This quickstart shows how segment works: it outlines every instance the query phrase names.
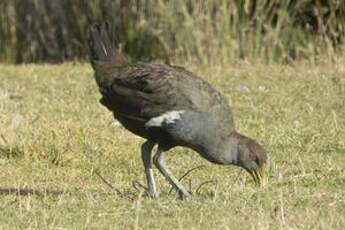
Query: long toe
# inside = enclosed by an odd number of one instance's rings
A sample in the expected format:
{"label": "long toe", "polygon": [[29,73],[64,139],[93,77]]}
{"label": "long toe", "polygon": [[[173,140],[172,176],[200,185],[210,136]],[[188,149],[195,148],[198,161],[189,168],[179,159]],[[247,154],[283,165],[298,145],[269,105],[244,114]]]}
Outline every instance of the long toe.
{"label": "long toe", "polygon": [[150,191],[149,190],[148,194],[151,199],[157,199],[159,197],[159,193],[158,192]]}
{"label": "long toe", "polygon": [[183,191],[179,191],[178,194],[179,192],[179,196],[181,200],[187,200],[191,197],[190,193]]}

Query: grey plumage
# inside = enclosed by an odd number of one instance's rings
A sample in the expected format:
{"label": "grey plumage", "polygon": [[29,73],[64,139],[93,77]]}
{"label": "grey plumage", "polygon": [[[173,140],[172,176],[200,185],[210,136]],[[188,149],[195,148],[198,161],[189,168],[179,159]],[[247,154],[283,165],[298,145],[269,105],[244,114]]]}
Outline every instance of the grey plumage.
{"label": "grey plumage", "polygon": [[133,133],[147,139],[142,148],[142,155],[151,198],[158,195],[152,173],[151,152],[154,145],[158,143],[158,150],[153,159],[156,165],[161,172],[180,194],[182,198],[187,197],[188,193],[167,168],[164,161],[164,156],[168,150],[176,146],[183,146],[193,149],[206,159],[217,164],[233,164],[241,166],[249,172],[257,182],[262,183],[265,176],[263,170],[266,160],[266,154],[262,147],[253,140],[239,134],[235,130],[231,110],[225,98],[207,82],[181,67],[167,65],[143,63],[135,64],[129,63],[122,55],[115,51],[108,36],[108,25],[96,25],[91,28],[89,43],[91,63],[95,71],[95,78],[102,96],[100,102],[112,112],[117,120],[126,128]]}

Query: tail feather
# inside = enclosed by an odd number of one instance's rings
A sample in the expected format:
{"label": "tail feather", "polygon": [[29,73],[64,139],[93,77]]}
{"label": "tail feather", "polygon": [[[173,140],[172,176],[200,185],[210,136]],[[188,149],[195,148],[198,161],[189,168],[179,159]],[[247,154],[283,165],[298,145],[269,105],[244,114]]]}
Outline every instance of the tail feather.
{"label": "tail feather", "polygon": [[115,56],[115,51],[112,45],[111,41],[109,37],[109,26],[108,22],[103,24],[97,24],[91,27],[88,44],[89,46],[90,56],[91,62],[108,62],[114,60]]}

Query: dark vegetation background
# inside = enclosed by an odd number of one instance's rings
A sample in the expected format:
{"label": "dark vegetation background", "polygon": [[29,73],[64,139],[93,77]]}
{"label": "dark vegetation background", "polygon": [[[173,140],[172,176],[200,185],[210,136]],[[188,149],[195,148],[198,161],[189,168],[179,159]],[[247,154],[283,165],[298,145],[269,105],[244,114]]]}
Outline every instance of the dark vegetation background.
{"label": "dark vegetation background", "polygon": [[13,63],[42,62],[61,62],[67,60],[84,60],[87,56],[86,43],[89,25],[106,20],[112,23],[116,44],[134,60],[148,60],[157,59],[168,62],[174,59],[199,61],[204,63],[215,62],[227,62],[236,58],[243,58],[250,59],[261,58],[268,61],[288,61],[303,58],[314,58],[321,54],[325,54],[331,57],[338,52],[342,52],[345,39],[345,0],[339,0],[217,0],[77,0],[0,0],[0,61]]}

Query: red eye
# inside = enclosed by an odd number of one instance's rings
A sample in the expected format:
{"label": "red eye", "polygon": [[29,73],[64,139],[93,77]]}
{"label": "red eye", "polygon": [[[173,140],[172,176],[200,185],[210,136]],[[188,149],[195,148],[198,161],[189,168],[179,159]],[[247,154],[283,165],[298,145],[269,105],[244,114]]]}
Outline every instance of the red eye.
{"label": "red eye", "polygon": [[249,156],[251,160],[257,163],[258,163],[258,158],[256,154],[252,152],[251,152]]}

